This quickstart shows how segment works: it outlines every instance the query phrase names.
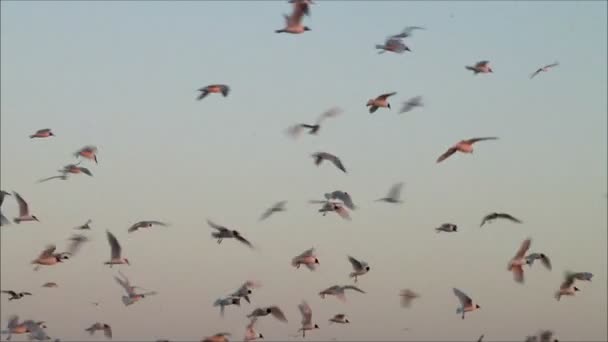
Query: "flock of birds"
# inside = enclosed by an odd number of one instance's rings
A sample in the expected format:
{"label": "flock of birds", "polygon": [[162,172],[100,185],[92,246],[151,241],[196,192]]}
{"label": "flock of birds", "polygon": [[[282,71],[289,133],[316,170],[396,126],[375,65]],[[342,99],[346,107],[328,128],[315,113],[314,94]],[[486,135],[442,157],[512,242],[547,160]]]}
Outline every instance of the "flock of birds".
{"label": "flock of birds", "polygon": [[[514,256],[508,263],[507,269],[512,272],[515,282],[524,283],[524,268],[532,266],[538,259],[547,270],[553,269],[550,259],[545,253],[537,252],[529,253],[532,240],[528,238],[524,240]],[[59,253],[55,245],[48,245],[32,263],[35,271],[42,266],[56,266],[75,256],[83,244],[90,240],[83,234],[73,234],[65,251]],[[335,213],[344,219],[350,220],[349,210],[357,210],[352,198],[346,191],[338,190],[325,194],[325,200],[313,200],[309,203],[322,205],[318,211],[324,215]],[[14,334],[29,334],[29,339],[48,340],[45,322],[28,319],[21,322],[14,314],[9,320],[7,327],[3,332],[9,341]],[[288,323],[285,313],[278,305],[255,308],[247,317],[249,321],[245,328],[244,341],[251,341],[264,338],[263,334],[255,330],[257,320],[270,315],[282,323]],[[285,28],[275,31],[279,33],[301,34],[311,29],[301,23],[306,15],[310,15],[311,0],[289,0],[293,7],[291,15],[285,15]],[[217,299],[213,304],[223,317],[226,306],[240,305],[242,299],[249,302],[254,290],[262,285],[258,282],[250,280],[225,297]],[[424,30],[424,27],[406,27],[401,33],[388,37],[384,44],[375,46],[381,53],[390,52],[397,53],[412,52],[403,40],[412,35],[413,30]],[[310,135],[318,135],[324,120],[338,116],[341,112],[340,108],[332,108],[320,115],[314,124],[299,123],[287,128],[287,134],[295,139],[306,129]],[[566,272],[564,280],[554,294],[557,301],[563,296],[574,296],[580,289],[575,285],[577,281],[591,281],[593,274],[589,272]],[[123,304],[128,306],[156,293],[131,284],[128,278],[119,271],[120,278],[115,276],[116,282],[124,289]],[[211,235],[219,244],[226,239],[233,239],[250,248],[255,247],[240,231],[206,220],[212,231]],[[0,191],[0,207],[6,196],[12,196],[18,204],[19,213],[12,221],[17,224],[39,220],[31,211],[28,204],[19,193]],[[497,140],[497,137],[479,137],[459,141],[439,156],[436,163],[442,162],[457,152],[472,154],[475,142]],[[110,258],[104,263],[109,266],[129,264],[129,260],[124,256],[120,243],[112,232],[106,231],[107,239],[110,250]],[[463,320],[466,314],[482,308],[468,294],[454,287],[453,292],[459,304],[456,312]],[[302,317],[298,333],[305,337],[306,333],[321,328],[312,318],[313,311],[305,300],[298,307]],[[313,272],[320,263],[313,247],[292,258],[292,267],[304,266]],[[54,180],[67,180],[69,175],[82,174],[93,176],[92,172],[78,163],[64,166],[57,175],[42,179],[38,182]],[[365,291],[354,285],[333,285],[319,292],[320,297],[333,296],[345,302],[347,289],[365,295]],[[350,276],[355,283],[372,269],[367,262],[348,255],[352,270]],[[327,152],[315,152],[312,156],[317,166],[327,161],[346,174],[347,169],[339,157]],[[397,92],[390,92],[371,99],[366,104],[371,115],[381,108],[392,109],[388,99]],[[228,97],[231,88],[224,84],[213,84],[199,89],[198,101],[213,93]],[[482,218],[480,227],[499,219],[521,224],[521,220],[508,213],[491,213]],[[390,188],[386,196],[376,201],[399,204],[403,183],[397,183]],[[96,146],[85,146],[74,153],[74,157],[98,163]],[[92,334],[100,330],[109,339],[113,337],[111,324],[96,322],[84,330]],[[128,228],[128,234],[156,226],[168,226],[162,221],[140,221]],[[534,335],[527,336],[525,340],[529,342],[542,342],[555,341],[552,330],[544,330]],[[404,289],[400,291],[401,305],[407,309],[420,294],[410,289]],[[481,61],[471,66],[464,66],[476,75],[493,73],[488,61]],[[280,201],[261,214],[260,221],[268,219],[272,215],[286,210],[286,201]],[[416,96],[404,102],[400,114],[423,106],[422,97]],[[12,290],[1,290],[8,295],[9,301],[22,299],[26,296],[32,296],[31,292]],[[205,342],[226,342],[231,333],[221,332],[201,340]],[[45,139],[55,136],[51,129],[40,129],[29,137],[33,139]],[[458,231],[457,224],[445,223],[435,229],[437,233],[454,233]],[[339,313],[329,319],[329,324],[349,324],[349,320],[345,314]],[[537,69],[530,78],[557,66],[556,62]],[[0,211],[0,225],[4,227],[12,223]],[[92,230],[89,221],[74,229],[81,231]],[[56,288],[59,284],[47,281],[42,287]],[[481,335],[478,341],[482,341],[485,335]]]}

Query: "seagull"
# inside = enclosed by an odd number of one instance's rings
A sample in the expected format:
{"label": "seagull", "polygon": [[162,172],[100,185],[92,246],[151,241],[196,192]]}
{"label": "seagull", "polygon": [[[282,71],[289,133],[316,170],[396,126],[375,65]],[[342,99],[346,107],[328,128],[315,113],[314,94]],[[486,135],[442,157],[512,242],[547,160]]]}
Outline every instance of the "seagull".
{"label": "seagull", "polygon": [[581,291],[575,286],[574,287],[575,278],[576,280],[575,274],[567,272],[565,274],[565,278],[561,285],[560,284],[560,289],[555,293],[555,297],[558,302],[562,296],[574,296],[577,291]]}
{"label": "seagull", "polygon": [[347,172],[345,168],[340,159],[336,156],[332,154],[325,152],[317,152],[311,155],[314,159],[315,165],[319,166],[322,162],[323,160],[327,160],[331,162],[339,169],[345,173],[347,173]]}
{"label": "seagull", "polygon": [[497,140],[497,137],[485,137],[481,138],[473,138],[465,140],[461,140],[461,141],[451,147],[437,159],[437,163],[438,163],[446,159],[456,152],[469,153],[473,153],[473,144],[480,141],[493,140]]}
{"label": "seagull", "polygon": [[213,305],[214,306],[219,306],[220,308],[220,314],[223,318],[224,315],[225,307],[231,305],[235,305],[240,306],[240,298],[238,297],[228,297],[224,298],[220,298],[215,301]]}
{"label": "seagull", "polygon": [[98,330],[103,330],[104,334],[106,338],[111,339],[112,337],[112,330],[111,326],[105,323],[103,323],[97,322],[93,324],[88,328],[84,330],[88,332],[91,336],[92,335]]}
{"label": "seagull", "polygon": [[262,214],[259,220],[260,221],[262,221],[266,219],[276,212],[281,212],[286,211],[285,206],[286,202],[288,201],[281,201],[276,203]]}
{"label": "seagull", "polygon": [[230,87],[224,84],[212,84],[199,89],[197,90],[202,93],[198,96],[197,100],[201,100],[205,98],[209,93],[220,93],[224,96],[222,97],[227,97],[230,91]]}
{"label": "seagull", "polygon": [[123,273],[119,271],[119,273],[122,279],[118,277],[114,276],[114,278],[119,285],[121,285],[126,292],[127,296],[122,296],[123,303],[127,306],[133,304],[141,299],[145,298],[145,296],[149,296],[158,294],[154,291],[143,293],[138,293],[134,290],[138,289],[144,289],[140,287],[132,285],[127,277]]}
{"label": "seagull", "polygon": [[50,340],[50,338],[43,329],[43,323],[45,322],[38,322],[31,320],[27,320],[22,323],[26,328],[29,333],[29,339],[32,340]]}
{"label": "seagull", "polygon": [[491,67],[489,67],[489,61],[479,61],[481,62],[477,62],[474,66],[465,66],[466,69],[469,70],[473,71],[475,75],[479,73],[493,73],[493,71]]}
{"label": "seagull", "polygon": [[425,30],[425,28],[424,27],[414,26],[408,26],[404,28],[404,29],[401,33],[391,36],[391,38],[406,38],[411,36],[413,31],[416,30]]}
{"label": "seagull", "polygon": [[510,261],[508,265],[508,271],[512,271],[513,275],[515,281],[519,283],[524,283],[524,271],[522,266],[527,264],[527,259],[526,261],[525,255],[529,248],[531,244],[531,239],[529,238],[524,240],[521,245],[519,249],[515,255]]}
{"label": "seagull", "polygon": [[408,112],[417,107],[422,107],[423,105],[422,98],[421,96],[418,96],[411,98],[404,102],[402,107],[398,114],[400,114]]}
{"label": "seagull", "polygon": [[549,270],[553,269],[552,268],[551,262],[549,258],[543,253],[531,253],[525,257],[526,264],[530,266],[532,266],[535,260],[540,260],[545,267]]}
{"label": "seagull", "polygon": [[370,267],[367,262],[361,261],[358,260],[351,256],[348,256],[348,259],[352,266],[354,271],[350,273],[349,277],[354,278],[354,282],[356,283],[358,277],[363,275],[369,272],[370,271]]}
{"label": "seagull", "polygon": [[322,113],[313,125],[307,124],[297,124],[292,126],[288,128],[287,132],[290,136],[294,138],[298,137],[303,129],[308,129],[310,135],[317,135],[321,127],[321,123],[328,118],[335,117],[342,113],[342,108],[334,107]]}
{"label": "seagull", "polygon": [[74,155],[76,157],[83,157],[83,158],[95,161],[96,165],[98,163],[97,154],[97,150],[96,146],[88,145],[75,152]]}
{"label": "seagull", "polygon": [[541,330],[537,335],[531,336],[527,336],[525,340],[525,342],[558,342],[558,339],[553,339],[554,332],[550,330]]}
{"label": "seagull", "polygon": [[238,231],[234,230],[230,230],[223,226],[218,225],[208,219],[207,222],[212,228],[218,230],[211,233],[212,237],[217,239],[217,243],[220,244],[224,238],[233,238],[253,249],[253,245],[241,235]]}
{"label": "seagull", "polygon": [[498,213],[494,212],[489,214],[484,217],[480,225],[481,228],[486,222],[490,223],[494,220],[499,218],[502,219],[506,219],[511,221],[515,223],[523,223],[522,221],[516,218],[509,214],[505,213]]}
{"label": "seagull", "polygon": [[[49,245],[38,257],[38,258],[32,261],[31,264],[50,266],[55,265],[69,259],[68,253],[54,253],[56,249],[56,245]],[[36,266],[35,271],[40,267]]]}
{"label": "seagull", "polygon": [[457,288],[453,288],[453,292],[458,298],[461,304],[461,306],[457,309],[456,313],[458,314],[462,314],[462,319],[466,318],[465,317],[465,313],[467,312],[471,312],[475,310],[480,309],[480,306],[473,303],[472,299],[464,293],[458,289]]}
{"label": "seagull", "polygon": [[449,223],[445,223],[440,226],[441,227],[435,228],[435,229],[437,233],[444,232],[457,232],[457,225],[455,224]]}
{"label": "seagull", "polygon": [[[19,317],[16,315],[10,315],[8,322],[7,330],[1,332],[4,334],[8,334],[6,340],[9,341],[11,340],[12,334],[20,334],[31,333],[30,329],[31,325],[30,324],[26,325],[25,322],[19,323]],[[35,322],[40,328],[45,329],[46,327],[44,320],[43,321]],[[34,328],[35,332],[38,329]]]}
{"label": "seagull", "polygon": [[318,325],[312,323],[312,310],[308,303],[306,301],[302,301],[302,303],[298,305],[298,307],[302,316],[302,322],[301,320],[302,327],[298,331],[302,331],[302,337],[305,337],[305,332],[308,330],[319,329]]}
{"label": "seagull", "polygon": [[388,98],[396,94],[396,92],[390,92],[392,93],[388,93],[380,95],[374,99],[369,99],[366,105],[366,106],[370,107],[369,109],[369,113],[371,114],[375,112],[378,108],[387,108],[391,109],[390,103],[388,102]]}
{"label": "seagull", "polygon": [[163,222],[157,221],[139,221],[131,226],[128,230],[129,234],[130,233],[137,231],[141,228],[150,228],[154,225],[163,226],[163,227],[168,226],[168,224]]}
{"label": "seagull", "polygon": [[411,49],[406,45],[404,43],[401,39],[389,37],[390,38],[386,39],[384,44],[376,44],[375,47],[380,50],[382,50],[377,53],[380,54],[384,53],[388,51],[389,52],[399,53],[400,54],[406,51],[411,51]]}
{"label": "seagull", "polygon": [[63,169],[57,171],[65,175],[66,174],[68,173],[75,174],[83,173],[87,175],[92,177],[93,176],[90,170],[87,168],[79,166],[80,162],[77,164],[70,164],[63,167]]}
{"label": "seagull", "polygon": [[292,259],[292,266],[297,267],[295,268],[300,268],[301,265],[305,265],[310,271],[314,271],[316,269],[316,265],[320,265],[319,261],[314,252],[314,248],[310,248]]}
{"label": "seagull", "polygon": [[593,274],[589,272],[569,272],[568,270],[567,275],[577,280],[586,281],[591,281]]}
{"label": "seagull", "polygon": [[54,282],[47,282],[42,285],[42,287],[49,288],[57,288],[58,286],[58,284]]}
{"label": "seagull", "polygon": [[[0,211],[0,226],[10,225],[10,222]],[[11,196],[11,194],[7,192],[2,190],[1,192],[0,190],[0,208],[2,204],[6,195]]]}
{"label": "seagull", "polygon": [[299,34],[312,30],[307,26],[302,25],[302,20],[304,15],[309,15],[310,11],[309,7],[310,1],[294,1],[294,4],[292,14],[289,16],[284,14],[283,16],[285,20],[285,28],[274,31],[277,33],[282,33]]}
{"label": "seagull", "polygon": [[44,128],[46,129],[40,129],[38,130],[33,134],[29,136],[31,138],[45,138],[53,136],[55,136],[53,132],[48,128]]}
{"label": "seagull", "polygon": [[68,175],[64,173],[64,174],[59,175],[46,178],[41,179],[36,182],[39,183],[40,183],[55,179],[62,180],[66,180],[68,179]]}
{"label": "seagull", "polygon": [[401,189],[402,191],[403,183],[401,182],[394,184],[390,189],[386,197],[379,199],[375,201],[381,201],[389,203],[403,203],[400,199]]}
{"label": "seagull", "polygon": [[336,314],[335,316],[330,319],[329,320],[330,324],[333,323],[346,324],[351,322],[347,319],[345,314]]}
{"label": "seagull", "polygon": [[548,65],[546,65],[538,69],[533,73],[530,75],[530,79],[534,78],[536,76],[540,73],[542,72],[546,72],[551,68],[558,66],[559,64],[560,63],[556,62]]}
{"label": "seagull", "polygon": [[362,290],[355,286],[349,285],[339,286],[341,285],[334,285],[318,293],[322,299],[324,299],[326,295],[333,295],[337,297],[339,299],[344,302],[346,301],[345,292],[348,289],[356,291],[361,293],[365,293],[366,292]]}
{"label": "seagull", "polygon": [[256,282],[252,281],[246,281],[239,289],[230,295],[232,297],[236,297],[243,298],[248,302],[246,303],[250,303],[250,300],[249,295],[252,294],[252,288],[256,288],[260,286],[260,284]]}
{"label": "seagull", "polygon": [[258,339],[264,339],[264,337],[261,333],[257,333],[254,328],[254,326],[257,320],[257,318],[252,318],[250,322],[246,327],[246,333],[245,331],[244,341],[247,342],[252,341]]}
{"label": "seagull", "polygon": [[27,295],[31,296],[32,294],[29,292],[16,292],[12,290],[2,290],[1,293],[5,293],[9,295],[10,297],[8,298],[9,302],[11,300],[20,299]]}
{"label": "seagull", "polygon": [[89,239],[85,236],[81,234],[73,234],[69,239],[70,243],[68,246],[67,250],[67,254],[74,256],[78,252],[82,245],[83,244],[89,241]]}
{"label": "seagull", "polygon": [[405,289],[400,291],[401,302],[401,306],[405,308],[409,308],[411,306],[411,302],[415,299],[420,297],[421,296],[409,289]]}
{"label": "seagull", "polygon": [[28,204],[17,192],[13,191],[14,196],[18,203],[19,209],[19,217],[14,218],[14,223],[18,224],[25,221],[25,222],[30,221],[39,221],[36,216],[30,214]]}
{"label": "seagull", "polygon": [[326,193],[325,196],[326,199],[329,200],[333,199],[342,201],[349,209],[353,210],[357,209],[351,198],[350,194],[344,191],[337,190],[330,193]]}
{"label": "seagull", "polygon": [[129,260],[121,256],[122,252],[122,248],[115,236],[107,229],[107,238],[111,248],[111,257],[110,261],[104,263],[105,265],[109,265],[111,267],[114,265],[125,264],[130,265]]}
{"label": "seagull", "polygon": [[329,201],[326,201],[323,207],[317,211],[324,213],[323,214],[323,216],[325,216],[327,212],[335,212],[341,217],[346,220],[351,220],[351,218],[346,208],[342,205],[338,203]]}
{"label": "seagull", "polygon": [[266,316],[270,314],[277,319],[282,322],[287,323],[288,321],[285,315],[281,309],[277,306],[268,306],[270,307],[258,308],[254,309],[251,314],[247,315],[247,318],[254,318]]}
{"label": "seagull", "polygon": [[226,337],[231,336],[231,334],[226,332],[216,333],[215,335],[204,338],[201,342],[229,342],[228,338]]}
{"label": "seagull", "polygon": [[80,230],[89,230],[91,229],[90,224],[93,221],[90,219],[88,219],[84,224],[76,227],[73,229]]}

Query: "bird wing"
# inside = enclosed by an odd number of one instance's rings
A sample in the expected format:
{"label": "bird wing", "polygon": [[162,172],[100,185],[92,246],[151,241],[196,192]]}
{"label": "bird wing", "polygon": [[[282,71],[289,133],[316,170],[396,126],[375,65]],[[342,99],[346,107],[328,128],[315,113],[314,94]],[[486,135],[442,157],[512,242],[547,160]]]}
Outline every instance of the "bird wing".
{"label": "bird wing", "polygon": [[22,323],[27,329],[30,334],[30,339],[45,340],[50,339],[46,334],[44,330],[35,322],[32,320],[27,320]]}
{"label": "bird wing", "polygon": [[453,288],[453,291],[460,301],[463,307],[464,306],[468,306],[472,304],[472,299],[460,290],[456,288]]}
{"label": "bird wing", "polygon": [[559,65],[559,62],[554,62],[554,63],[544,66],[544,68],[551,68],[555,67]]}
{"label": "bird wing", "polygon": [[311,256],[314,254],[314,248],[310,248],[299,255],[295,258],[302,258],[306,257]]}
{"label": "bird wing", "polygon": [[37,183],[40,183],[48,181],[54,179],[59,179],[66,180],[67,178],[67,174],[64,173],[64,174],[56,176],[54,176],[38,180]]}
{"label": "bird wing", "polygon": [[481,137],[479,138],[472,138],[467,140],[466,142],[470,144],[472,144],[476,142],[488,140],[496,140],[499,138],[497,137]]}
{"label": "bird wing", "polygon": [[141,221],[134,224],[129,228],[128,227],[128,232],[131,233],[136,231],[141,227],[143,226],[145,222],[143,221]]}
{"label": "bird wing", "polygon": [[29,209],[28,205],[25,201],[17,192],[13,192],[14,195],[18,203],[19,208],[19,212],[20,216],[24,216],[28,215],[29,211]]}
{"label": "bird wing", "polygon": [[354,210],[355,210],[355,206],[350,195],[348,193],[341,191],[334,191],[332,194],[333,197],[338,199],[342,201],[349,209]]}
{"label": "bird wing", "polygon": [[8,324],[7,328],[10,329],[14,328],[14,327],[18,326],[19,317],[16,315],[12,315],[9,317]]}
{"label": "bird wing", "polygon": [[130,296],[135,294],[131,285],[128,278],[121,273],[120,274],[124,279],[124,280],[114,276],[114,278],[118,284],[122,286],[123,288],[127,293]]}
{"label": "bird wing", "polygon": [[271,216],[274,211],[273,208],[269,208],[262,214],[259,220],[260,221],[262,221],[266,219]]}
{"label": "bird wing", "polygon": [[400,196],[401,190],[403,185],[404,184],[400,182],[392,186],[387,195],[388,198],[394,199],[398,199]]}
{"label": "bird wing", "polygon": [[112,259],[116,259],[120,258],[121,254],[121,247],[118,241],[114,235],[109,231],[107,231],[107,238],[111,248],[111,257]]}
{"label": "bird wing", "polygon": [[550,259],[544,254],[542,254],[541,257],[541,261],[544,266],[549,270],[553,269],[552,268],[552,265]]}
{"label": "bird wing", "polygon": [[71,241],[68,247],[68,253],[72,255],[75,255],[78,251],[83,243],[84,243],[90,240],[85,236],[81,234],[74,234],[69,240]]}
{"label": "bird wing", "polygon": [[348,259],[352,266],[355,271],[359,271],[363,269],[363,266],[360,261],[359,261],[351,256],[348,256]]}
{"label": "bird wing", "polygon": [[40,259],[47,258],[53,256],[54,251],[56,250],[56,246],[54,245],[48,245],[46,248],[39,256]]}
{"label": "bird wing", "polygon": [[312,310],[308,303],[304,300],[302,303],[298,305],[298,307],[302,316],[302,324],[305,325],[310,324],[312,320]]}
{"label": "bird wing", "polygon": [[454,147],[451,147],[445,152],[437,159],[437,163],[438,163],[446,159],[456,152],[458,150]]}
{"label": "bird wing", "polygon": [[510,221],[518,223],[522,223],[522,221],[514,217],[509,214],[505,213],[500,213],[498,216],[498,217],[510,220]]}
{"label": "bird wing", "polygon": [[330,157],[328,158],[335,166],[341,170],[346,173],[347,172],[344,166],[341,161],[338,157],[334,155],[330,155]]}
{"label": "bird wing", "polygon": [[482,334],[477,341],[478,342],[482,342],[483,338],[484,338],[484,334]]}
{"label": "bird wing", "polygon": [[305,15],[309,15],[310,12],[308,3],[304,1],[296,1],[294,4],[292,13],[290,17],[289,18],[289,22],[288,26],[291,26],[300,25],[303,17]]}
{"label": "bird wing", "polygon": [[112,330],[111,326],[110,326],[106,324],[103,329],[104,330],[104,334],[107,338],[111,339],[112,337]]}
{"label": "bird wing", "polygon": [[253,245],[246,239],[239,234],[234,236],[235,238],[236,239],[246,245],[251,248],[253,248]]}
{"label": "bird wing", "polygon": [[392,92],[390,93],[386,93],[378,96],[377,99],[378,100],[384,100],[391,96],[392,96],[396,94],[396,92]]}
{"label": "bird wing", "polygon": [[351,285],[346,285],[341,288],[345,290],[348,289],[354,290],[361,293],[366,293],[366,292],[355,286]]}
{"label": "bird wing", "polygon": [[514,258],[523,258],[525,254],[528,250],[530,247],[531,243],[531,239],[529,237],[528,239],[524,240],[521,245],[516,254]]}
{"label": "bird wing", "polygon": [[320,115],[316,122],[317,125],[320,125],[322,121],[326,119],[327,118],[335,117],[342,113],[342,109],[338,107],[333,107],[324,112]]}
{"label": "bird wing", "polygon": [[12,296],[17,296],[17,293],[15,291],[11,290],[3,290],[0,292],[8,294]]}
{"label": "bird wing", "polygon": [[84,167],[78,167],[80,171],[89,176],[93,176],[91,171],[88,168]]}
{"label": "bird wing", "polygon": [[271,311],[271,314],[277,319],[283,322],[287,322],[286,316],[285,315],[281,309],[277,306],[272,306],[270,307]]}
{"label": "bird wing", "polygon": [[564,281],[562,283],[560,286],[560,289],[567,289],[571,287],[574,283],[575,279],[574,274],[566,272]]}
{"label": "bird wing", "polygon": [[220,90],[222,94],[224,97],[228,95],[230,91],[230,87],[227,85],[220,85]]}
{"label": "bird wing", "polygon": [[218,225],[211,221],[212,220],[207,219],[207,222],[209,226],[221,232],[223,231],[227,231],[228,229],[226,227]]}
{"label": "bird wing", "polygon": [[534,72],[531,74],[529,78],[531,79],[538,75],[542,70],[542,68],[537,69],[535,72]]}
{"label": "bird wing", "polygon": [[513,274],[514,280],[519,283],[523,283],[524,279],[524,272],[522,267],[518,265],[519,266],[511,266],[511,270]]}
{"label": "bird wing", "polygon": [[9,225],[10,223],[10,222],[0,211],[0,226]]}
{"label": "bird wing", "polygon": [[51,129],[47,128],[43,129],[40,129],[35,132],[37,133],[47,133],[51,131]]}
{"label": "bird wing", "polygon": [[574,273],[571,273],[573,278],[580,280],[592,281],[591,280],[591,279],[593,276],[593,274],[589,272],[578,272]]}
{"label": "bird wing", "polygon": [[164,222],[160,221],[156,221],[152,220],[153,221],[145,221],[145,223],[152,224],[152,225],[156,225],[165,227],[169,225],[168,224]]}
{"label": "bird wing", "polygon": [[287,129],[287,133],[290,137],[294,138],[297,138],[300,134],[301,133],[303,128],[305,128],[300,124],[296,124],[291,126]]}
{"label": "bird wing", "polygon": [[475,67],[482,67],[486,66],[489,62],[490,61],[485,60],[484,61],[480,61],[476,63]]}
{"label": "bird wing", "polygon": [[209,93],[209,92],[205,86],[204,88],[201,88],[197,90],[201,92],[197,98],[197,100],[201,100],[205,98]]}
{"label": "bird wing", "polygon": [[334,205],[334,210],[338,215],[344,219],[349,220],[351,220],[351,218],[348,211],[342,206],[340,205]]}
{"label": "bird wing", "polygon": [[11,194],[5,191],[0,191],[0,207],[3,203],[4,199],[6,195],[9,195],[10,197]]}

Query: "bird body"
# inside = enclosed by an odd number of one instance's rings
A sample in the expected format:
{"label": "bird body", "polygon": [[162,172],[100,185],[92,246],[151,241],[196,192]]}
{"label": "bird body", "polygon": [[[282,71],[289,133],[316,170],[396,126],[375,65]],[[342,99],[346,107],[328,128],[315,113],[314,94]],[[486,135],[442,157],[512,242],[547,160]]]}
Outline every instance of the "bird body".
{"label": "bird body", "polygon": [[19,209],[19,216],[15,217],[13,221],[17,224],[21,223],[22,222],[35,221],[39,221],[36,216],[30,214],[29,207],[27,203],[17,192],[13,192],[13,194],[18,203]]}
{"label": "bird body", "polygon": [[402,40],[398,38],[390,37],[383,43],[385,44],[376,44],[376,49],[380,49],[379,54],[386,52],[392,52],[400,54],[406,51],[411,51],[411,50]]}
{"label": "bird body", "polygon": [[53,136],[54,136],[54,134],[51,130],[51,129],[46,128],[44,129],[40,129],[38,130],[33,134],[29,136],[31,138],[47,138]]}
{"label": "bird body", "polygon": [[314,271],[316,268],[316,266],[320,264],[318,259],[314,252],[314,248],[305,251],[299,255],[293,258],[291,263],[294,267],[298,268],[302,265],[306,266],[310,271]]}
{"label": "bird body", "polygon": [[224,84],[212,84],[198,89],[199,92],[201,92],[198,97],[197,100],[201,100],[205,98],[208,94],[213,93],[220,93],[224,96],[222,97],[227,97],[230,91],[230,87]]}
{"label": "bird body", "polygon": [[109,231],[106,231],[107,238],[111,248],[111,255],[110,260],[104,263],[105,264],[110,266],[124,264],[130,265],[129,259],[122,257],[122,248],[115,236]]}
{"label": "bird body", "polygon": [[312,310],[308,303],[306,301],[302,301],[302,302],[298,307],[302,316],[302,320],[301,323],[302,327],[297,332],[302,331],[302,337],[305,337],[306,331],[314,330],[315,329],[319,329],[319,326],[315,323],[312,322]]}
{"label": "bird body", "polygon": [[456,224],[448,223],[444,223],[439,227],[435,228],[435,229],[437,233],[444,232],[457,232],[457,228],[458,229]]}
{"label": "bird body", "polygon": [[371,269],[367,262],[363,261],[360,261],[351,256],[348,256],[348,259],[351,264],[353,268],[353,272],[350,273],[349,277],[354,278],[354,282],[356,283],[359,276],[361,276],[368,273]]}
{"label": "bird body", "polygon": [[465,66],[466,69],[473,71],[474,75],[478,74],[479,73],[493,73],[492,69],[489,65],[489,61],[479,61],[481,62],[477,62],[474,66]]}
{"label": "bird body", "polygon": [[469,154],[473,153],[474,149],[473,148],[473,144],[480,141],[491,140],[495,140],[499,138],[495,137],[484,137],[482,138],[475,138],[464,140],[462,140],[456,144],[451,147],[445,152],[437,159],[437,163],[439,163],[452,155],[456,152],[466,153]]}
{"label": "bird body", "polygon": [[98,161],[97,156],[97,147],[90,145],[88,145],[75,152],[74,155],[76,157],[80,157],[94,161],[97,165]]}
{"label": "bird body", "polygon": [[333,316],[335,317],[330,318],[329,321],[330,323],[347,324],[351,322],[346,318],[345,314],[337,314]]}
{"label": "bird body", "polygon": [[217,243],[220,244],[223,239],[229,238],[233,238],[253,249],[253,245],[246,239],[236,230],[231,230],[223,226],[216,224],[208,219],[207,221],[208,225],[217,230],[211,233],[213,238],[217,239]]}
{"label": "bird body", "polygon": [[369,109],[369,113],[371,114],[375,112],[378,108],[387,108],[391,109],[391,106],[388,100],[389,97],[395,95],[396,93],[397,92],[393,92],[389,93],[383,94],[373,99],[369,99],[366,105]]}
{"label": "bird body", "polygon": [[457,309],[456,313],[461,315],[462,319],[466,318],[465,317],[465,313],[474,311],[481,308],[480,307],[479,305],[473,303],[472,299],[467,295],[458,289],[457,288],[453,288],[453,292],[458,298],[460,302],[461,306]]}
{"label": "bird body", "polygon": [[23,298],[23,297],[28,295],[30,296],[33,294],[29,292],[18,292],[11,290],[2,290],[1,293],[5,293],[9,295],[8,301],[15,300],[17,300]]}

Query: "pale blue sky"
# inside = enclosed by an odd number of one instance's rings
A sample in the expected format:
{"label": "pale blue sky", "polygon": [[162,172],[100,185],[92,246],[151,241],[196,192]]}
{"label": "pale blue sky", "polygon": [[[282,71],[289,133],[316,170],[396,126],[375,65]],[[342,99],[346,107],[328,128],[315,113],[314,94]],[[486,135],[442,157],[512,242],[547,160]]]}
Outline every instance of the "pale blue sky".
{"label": "pale blue sky", "polygon": [[[1,2],[1,121],[1,189],[21,193],[41,222],[2,227],[1,288],[34,291],[34,297],[8,303],[3,295],[1,315],[3,328],[10,314],[48,321],[48,334],[67,340],[86,340],[85,327],[98,320],[113,325],[116,340],[195,340],[219,331],[230,331],[238,341],[244,335],[247,314],[257,306],[279,304],[287,313],[289,325],[265,318],[257,328],[269,340],[283,340],[299,328],[298,302],[307,298],[321,327],[306,338],[312,340],[474,340],[483,332],[488,340],[520,339],[542,328],[554,329],[562,340],[607,340],[606,214],[607,161],[607,2],[376,2],[318,1],[304,22],[313,29],[299,36],[276,34],[291,6],[285,2]],[[121,290],[102,263],[110,256],[104,230],[114,231],[133,266],[121,268],[136,284],[159,291],[159,295],[125,309],[120,301]],[[66,264],[33,272],[29,264],[48,243],[63,249],[73,227],[93,218],[92,242]],[[553,258],[554,271],[532,267],[523,286],[514,283],[505,266],[525,237],[533,237],[532,250],[545,252]],[[332,298],[322,301],[316,293],[330,285],[350,283],[347,253],[368,261],[373,269],[357,283],[367,294],[351,294],[346,305]],[[76,176],[65,182],[34,183],[74,160],[70,154],[88,143],[99,147],[99,166],[84,161],[95,177]],[[332,215],[321,218],[307,201],[337,189],[350,192],[359,208],[347,223]],[[265,285],[253,294],[253,304],[229,308],[223,320],[211,303],[252,277]],[[319,136],[290,141],[283,132],[291,124],[311,121],[332,105],[345,109],[341,117],[326,121]],[[408,25],[426,26],[407,41],[412,53],[378,55],[373,46]],[[229,240],[218,246],[210,237],[206,218],[238,229],[260,248],[255,253]],[[581,284],[578,296],[557,302],[552,298],[566,270],[594,272],[594,282]],[[435,159],[456,141],[477,136],[498,136],[501,140],[478,143],[474,155],[456,155],[437,166]],[[311,246],[316,246],[322,266],[315,273],[291,268],[290,259]],[[455,313],[458,302],[451,289],[454,285],[472,296],[483,308],[462,321]],[[349,173],[344,175],[330,165],[314,166],[310,154],[323,149],[341,157]],[[372,202],[397,181],[406,182],[402,207]],[[524,220],[524,225],[498,223],[478,229],[483,214],[504,210]],[[381,109],[371,116],[364,105],[368,99],[391,90],[399,93],[391,99],[393,110]],[[232,91],[227,99],[215,94],[196,102],[197,89],[211,83],[228,83]],[[147,219],[164,220],[173,226],[129,234],[125,231],[134,222]],[[288,211],[259,224],[258,215],[277,200],[288,200]],[[399,307],[398,291],[408,286],[423,296],[408,310]],[[421,94],[427,106],[402,115],[397,114],[402,101]],[[489,59],[495,74],[474,76],[463,66]],[[445,222],[457,223],[461,231],[450,235],[436,235],[432,229]],[[327,326],[327,319],[341,311],[350,317],[351,326]],[[27,135],[50,126],[58,136],[45,140],[30,140]],[[528,77],[537,67],[557,61],[560,66],[529,81]],[[9,197],[1,209],[7,217],[15,217],[17,206]],[[59,289],[39,288],[46,281],[57,281]],[[99,309],[89,305],[90,300],[103,303]]]}

